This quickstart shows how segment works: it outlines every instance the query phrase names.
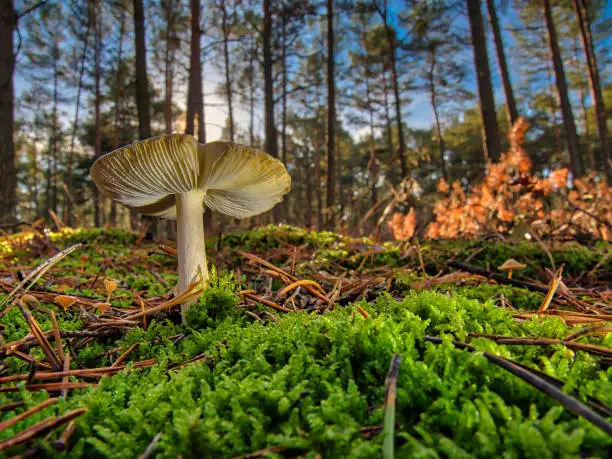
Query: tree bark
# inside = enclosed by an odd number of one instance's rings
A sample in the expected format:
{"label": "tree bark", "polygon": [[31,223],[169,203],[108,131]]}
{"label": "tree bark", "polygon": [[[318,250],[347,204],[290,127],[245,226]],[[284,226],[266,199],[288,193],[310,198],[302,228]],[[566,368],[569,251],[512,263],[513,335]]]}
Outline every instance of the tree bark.
{"label": "tree bark", "polygon": [[221,23],[223,38],[223,47],[225,71],[225,79],[226,93],[228,109],[229,125],[230,141],[234,143],[234,127],[233,104],[233,93],[230,64],[229,45],[230,31],[227,22],[227,11],[225,1],[222,4],[222,25]]}
{"label": "tree bark", "polygon": [[[201,37],[200,20],[200,0],[191,0],[191,31],[189,81],[188,92],[186,128],[186,134],[195,135],[195,119],[198,118],[198,138],[202,133],[200,128],[203,123],[202,117],[200,116],[203,111],[201,107],[202,103],[202,73],[200,55],[200,41]],[[199,138],[200,142],[205,142],[206,138]]]}
{"label": "tree bark", "polygon": [[[97,1],[95,1],[93,6],[94,8],[93,15],[95,39],[94,44],[94,135],[94,153],[95,159],[99,158],[102,154],[101,147],[101,96],[100,89],[101,67],[101,29],[102,27],[100,19]],[[101,208],[101,196],[99,190],[94,186],[95,193],[94,204],[94,225],[99,228],[103,224]]]}
{"label": "tree bark", "polygon": [[0,0],[0,50],[0,117],[1,121],[0,126],[0,219],[16,216],[16,171],[13,133],[14,123],[14,97],[13,76],[14,72],[13,35],[14,29],[17,25],[17,18],[12,0]]}
{"label": "tree bark", "polygon": [[496,114],[486,43],[483,20],[481,10],[480,0],[467,0],[467,7],[471,32],[471,36],[478,87],[481,115],[483,126],[483,132],[485,160],[499,161],[501,154],[501,146]]}
{"label": "tree bark", "polygon": [[136,78],[137,108],[139,124],[139,139],[145,139],[151,137],[151,125],[150,100],[148,82],[145,36],[145,21],[143,7],[143,0],[134,0],[135,47],[136,61]]}
{"label": "tree bark", "polygon": [[273,80],[272,57],[271,41],[272,39],[272,18],[270,0],[263,0],[263,12],[264,16],[263,31],[264,79],[264,90],[265,94],[264,98],[265,120],[265,149],[267,153],[274,157],[278,157],[278,151],[276,131],[274,116],[274,101]]}
{"label": "tree bark", "polygon": [[80,61],[79,76],[77,89],[75,113],[71,138],[70,149],[68,153],[66,176],[66,190],[67,194],[65,202],[64,219],[64,223],[69,226],[73,225],[74,219],[72,214],[73,204],[73,175],[74,155],[75,145],[78,128],[81,94],[83,87],[83,81],[85,70],[85,65],[89,43],[89,37],[92,21],[88,13],[87,26],[84,39],[83,50]]}
{"label": "tree bark", "polygon": [[[388,10],[387,1],[385,0],[383,8],[378,8],[377,11],[383,22],[384,29],[386,34],[388,50],[387,51],[391,73],[394,98],[395,112],[398,136],[398,152],[400,163],[400,170],[402,176],[396,185],[403,179],[408,176],[408,171],[406,157],[406,147],[403,129],[403,119],[402,115],[398,73],[397,70],[397,49],[398,45],[395,30],[389,22],[388,17]],[[392,178],[397,176],[393,173]]]}
{"label": "tree bark", "polygon": [[608,139],[606,116],[596,58],[587,7],[586,0],[573,0],[574,5],[580,32],[580,36],[586,61],[589,80],[589,86],[596,115],[597,128],[601,146],[601,156],[605,165],[606,174],[609,182],[612,182],[612,148]]}
{"label": "tree bark", "polygon": [[519,117],[513,90],[510,79],[504,48],[503,41],[496,10],[494,4],[494,0],[486,0],[490,23],[494,39],[498,63],[499,70],[502,81],[506,102],[506,107],[509,124],[512,127]]}
{"label": "tree bark", "polygon": [[165,5],[166,33],[165,61],[164,76],[165,89],[164,100],[164,121],[166,134],[172,134],[173,130],[173,82],[174,70],[173,66],[174,62],[174,47],[175,49],[174,23],[173,0],[167,0]]}
{"label": "tree bark", "polygon": [[[134,0],[134,6],[135,46],[136,72],[136,97],[139,126],[139,139],[145,139],[151,137],[151,124],[150,97],[148,87],[148,79],[146,55],[145,22],[143,7],[143,0]],[[156,221],[155,217],[144,217],[143,221],[148,222],[149,226],[147,236],[151,238],[156,234]],[[132,223],[134,226],[134,213],[130,212]]]}
{"label": "tree bark", "polygon": [[581,177],[584,173],[584,167],[581,155],[579,149],[576,127],[569,99],[568,91],[563,64],[560,53],[550,0],[543,0],[541,2],[544,13],[549,44],[555,77],[557,91],[562,113],[566,146],[568,150],[571,170],[575,178]]}
{"label": "tree bark", "polygon": [[[123,54],[123,46],[125,31],[125,14],[121,10],[119,37],[119,43],[117,57],[117,67],[115,83],[115,93],[114,108],[115,112],[113,146],[115,149],[121,147],[120,130],[120,126],[121,104],[123,93],[122,89],[123,85],[122,62]],[[115,201],[111,200],[110,206],[109,223],[112,227],[116,225],[117,215],[117,205]]]}
{"label": "tree bark", "polygon": [[327,45],[328,49],[327,62],[327,85],[328,99],[327,122],[327,185],[326,204],[327,220],[326,225],[329,229],[333,229],[335,222],[336,184],[335,126],[335,70],[334,66],[335,52],[334,35],[333,16],[334,0],[327,0]]}
{"label": "tree bark", "polygon": [[438,143],[440,168],[442,177],[446,180],[448,180],[445,158],[444,156],[445,148],[438,111],[436,86],[435,85],[435,79],[436,49],[435,47],[430,47],[430,67],[428,75],[430,94],[430,99],[434,116],[434,124]]}

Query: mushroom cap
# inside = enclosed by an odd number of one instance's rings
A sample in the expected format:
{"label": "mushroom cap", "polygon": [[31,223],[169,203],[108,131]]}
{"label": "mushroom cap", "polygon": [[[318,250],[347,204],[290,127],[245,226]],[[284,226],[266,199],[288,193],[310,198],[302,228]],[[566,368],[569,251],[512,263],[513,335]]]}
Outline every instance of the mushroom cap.
{"label": "mushroom cap", "polygon": [[112,199],[143,214],[176,219],[176,194],[197,191],[202,193],[203,204],[218,212],[237,218],[244,218],[264,212],[276,205],[290,189],[291,180],[284,165],[278,160],[265,153],[246,146],[220,141],[199,145],[193,136],[185,134],[176,134],[155,137],[120,148],[98,158],[90,169],[91,176],[99,189]]}
{"label": "mushroom cap", "polygon": [[511,258],[507,260],[498,268],[501,270],[517,270],[524,269],[527,265],[523,264],[512,258]]}

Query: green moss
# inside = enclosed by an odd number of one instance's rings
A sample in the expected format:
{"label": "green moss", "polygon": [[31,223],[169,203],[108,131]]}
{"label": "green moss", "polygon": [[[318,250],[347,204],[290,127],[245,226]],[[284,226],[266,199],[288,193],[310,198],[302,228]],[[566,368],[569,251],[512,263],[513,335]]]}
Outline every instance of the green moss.
{"label": "green moss", "polygon": [[[278,457],[381,457],[383,435],[367,438],[360,429],[382,424],[386,374],[393,354],[402,354],[396,406],[396,457],[605,457],[612,441],[599,429],[559,407],[557,403],[478,354],[458,350],[451,345],[450,338],[471,342],[474,346],[538,369],[565,382],[565,389],[583,399],[595,397],[612,406],[612,370],[601,371],[595,358],[582,352],[570,353],[562,346],[503,346],[483,338],[471,338],[471,333],[560,338],[574,331],[556,317],[517,322],[510,309],[501,308],[501,295],[517,309],[532,310],[538,306],[542,296],[509,287],[494,285],[462,286],[444,285],[420,292],[410,291],[408,285],[422,279],[406,266],[413,262],[392,245],[365,261],[364,270],[382,265],[403,269],[395,278],[392,294],[382,293],[373,300],[358,303],[371,316],[365,320],[353,303],[322,314],[275,312],[280,322],[254,322],[238,308],[237,286],[230,272],[218,274],[211,268],[210,287],[189,312],[187,327],[160,318],[149,323],[147,329],[135,328],[120,339],[99,339],[78,350],[78,361],[88,367],[110,365],[109,349],[123,350],[136,343],[126,362],[153,358],[158,362],[152,369],[127,371],[101,380],[98,387],[70,393],[68,398],[0,434],[0,441],[49,416],[85,406],[87,414],[77,419],[73,450],[58,454],[45,442],[39,444],[49,456],[84,457],[138,457],[158,433],[163,434],[155,452],[159,457],[233,457],[268,447],[282,448]],[[224,236],[220,246],[257,252],[292,244],[316,250],[316,262],[356,268],[368,252],[367,241],[353,240],[330,233],[315,233],[288,227],[269,227]],[[149,296],[168,293],[142,263],[126,270],[107,271],[122,284],[116,294],[119,298],[141,289]],[[104,259],[107,253],[124,253],[135,248],[98,239],[104,232],[85,236],[96,242],[85,249],[93,260]],[[1,319],[5,342],[24,337],[29,331],[17,308]],[[0,422],[46,399],[47,394],[22,392],[0,394],[0,404],[26,399],[27,407],[0,415]],[[441,245],[421,244],[426,263],[442,263]],[[479,264],[509,255],[492,245],[470,261]],[[80,329],[82,325],[71,312],[57,311],[62,329]],[[579,265],[589,267],[607,248],[585,249]],[[174,286],[173,262],[159,257],[165,269],[157,272]],[[29,372],[28,366],[13,358],[7,358],[9,374]],[[66,273],[81,269],[78,256],[61,263]],[[442,346],[424,342],[425,334],[446,337]],[[45,331],[52,327],[45,313],[33,311]],[[611,334],[604,338],[591,337],[582,342],[611,345]],[[310,271],[312,259],[297,266],[299,276]],[[201,354],[207,357],[189,365],[173,368]],[[468,244],[465,257],[479,248]],[[25,453],[25,448],[15,448],[10,454]],[[99,288],[86,292],[100,296]]]}

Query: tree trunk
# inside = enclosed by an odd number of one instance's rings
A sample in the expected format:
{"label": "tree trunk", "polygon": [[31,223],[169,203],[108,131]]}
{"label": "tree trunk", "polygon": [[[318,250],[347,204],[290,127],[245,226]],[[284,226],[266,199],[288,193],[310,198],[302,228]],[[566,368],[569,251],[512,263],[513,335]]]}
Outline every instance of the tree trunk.
{"label": "tree trunk", "polygon": [[[199,116],[202,103],[202,82],[200,52],[200,41],[201,37],[200,22],[200,0],[191,0],[191,31],[189,81],[188,92],[186,128],[186,134],[195,135],[195,120],[198,116],[198,132],[201,133],[199,128],[202,121]],[[203,143],[206,139],[198,139]]]}
{"label": "tree trunk", "polygon": [[370,66],[368,60],[370,53],[369,45],[367,39],[367,35],[364,33],[362,37],[367,56],[366,57],[365,81],[366,85],[366,101],[368,109],[370,137],[369,138],[369,153],[368,168],[370,179],[370,195],[372,207],[378,202],[378,193],[377,184],[378,178],[377,163],[375,141],[374,111],[373,107],[371,73]]}
{"label": "tree trunk", "polygon": [[578,144],[578,138],[574,119],[569,99],[568,91],[563,64],[561,57],[554,23],[552,15],[552,10],[550,0],[542,0],[542,6],[545,18],[549,44],[555,76],[556,86],[562,113],[566,146],[569,152],[570,166],[572,173],[576,179],[584,174],[584,167]]}
{"label": "tree trunk", "polygon": [[[94,50],[94,141],[94,153],[95,159],[99,158],[102,154],[101,147],[101,96],[100,89],[101,67],[101,32],[102,26],[97,5],[97,1],[94,4],[94,31],[95,35]],[[103,223],[102,219],[101,200],[101,196],[99,190],[94,186],[95,193],[94,204],[94,225],[99,228]]]}
{"label": "tree trunk", "polygon": [[253,38],[251,38],[250,46],[249,61],[249,146],[255,147],[254,125],[255,111],[255,95],[254,76],[255,68],[254,64],[255,56],[255,45],[253,42]]}
{"label": "tree trunk", "polygon": [[263,34],[264,73],[264,87],[265,95],[264,99],[265,109],[265,149],[267,153],[274,157],[278,157],[278,152],[274,114],[273,72],[272,65],[272,51],[271,47],[272,33],[272,20],[270,0],[263,0],[263,11],[264,15]]}
{"label": "tree trunk", "polygon": [[[145,22],[143,7],[143,0],[134,0],[135,49],[136,71],[136,97],[139,126],[139,137],[141,140],[151,137],[151,124],[150,99],[148,87],[148,79],[146,55]],[[146,217],[142,220],[149,223],[149,227],[147,237],[153,238],[156,232],[156,219],[153,217]],[[130,211],[131,216],[135,215]]]}
{"label": "tree trunk", "polygon": [[494,100],[484,29],[480,0],[467,0],[467,5],[471,34],[480,103],[481,116],[483,125],[483,132],[485,160],[499,161],[501,154],[501,147]]}
{"label": "tree trunk", "polygon": [[172,103],[173,99],[173,77],[174,49],[175,47],[173,1],[168,0],[165,5],[166,33],[165,61],[164,76],[165,89],[164,100],[164,121],[166,134],[172,134],[173,130],[173,107]]}
{"label": "tree trunk", "polygon": [[13,41],[13,31],[17,24],[17,19],[12,0],[0,0],[0,50],[0,117],[1,121],[0,126],[0,219],[16,216],[16,176],[15,157],[13,133],[14,124],[13,120],[14,112],[13,108],[14,100],[13,78],[14,68]]}
{"label": "tree trunk", "polygon": [[438,110],[437,99],[437,95],[435,83],[435,72],[436,56],[435,54],[436,50],[434,46],[430,50],[430,68],[428,74],[428,80],[430,92],[430,99],[434,116],[434,125],[436,132],[439,154],[439,163],[442,177],[446,180],[448,180],[448,176],[446,166],[444,154],[445,150],[444,140],[442,134]]}
{"label": "tree trunk", "polygon": [[601,145],[601,156],[605,165],[606,174],[609,182],[612,182],[612,148],[608,139],[606,116],[595,52],[592,38],[590,22],[586,5],[586,0],[574,0],[574,7],[577,17],[580,32],[580,36],[586,60],[589,79],[589,85],[593,104],[595,109],[598,133]]}
{"label": "tree trunk", "polygon": [[148,87],[148,80],[146,54],[145,29],[145,21],[143,7],[143,0],[134,0],[135,47],[136,61],[136,86],[137,108],[139,124],[139,139],[145,139],[151,137],[151,126],[150,99]]}
{"label": "tree trunk", "polygon": [[[123,48],[123,44],[125,32],[125,14],[121,10],[119,38],[119,44],[117,58],[117,68],[115,84],[115,94],[114,107],[115,111],[114,128],[113,146],[115,149],[121,147],[120,130],[120,122],[122,94],[123,82],[122,68]],[[117,203],[111,199],[109,219],[110,226],[116,226],[117,212]]]}
{"label": "tree trunk", "polygon": [[333,0],[327,0],[327,45],[328,49],[327,60],[327,85],[328,99],[327,122],[327,169],[326,220],[327,218],[326,226],[330,229],[334,228],[335,222],[336,184],[335,129],[335,76],[334,61],[335,57],[334,30],[333,22],[334,4]]}
{"label": "tree trunk", "polygon": [[[394,96],[396,121],[397,125],[399,149],[398,151],[400,162],[400,169],[402,177],[393,184],[396,185],[403,179],[408,176],[408,172],[406,158],[406,146],[403,131],[403,123],[399,85],[399,81],[397,69],[397,50],[398,46],[395,29],[389,24],[387,0],[385,0],[382,7],[377,7],[377,11],[382,21],[386,35],[388,48],[387,52],[391,73],[393,90]],[[394,179],[397,174],[392,174],[391,178]]]}
{"label": "tree trunk", "polygon": [[[286,17],[287,13],[284,9],[282,13],[281,44],[281,61],[282,65],[281,82],[282,89],[281,100],[281,116],[282,120],[281,137],[281,161],[287,165],[287,98],[288,100],[287,92],[288,88],[287,87],[288,80],[287,75],[287,38],[286,36],[287,32],[286,28],[287,24]],[[283,200],[282,204],[282,212],[283,216],[287,216],[289,209],[288,200]]]}
{"label": "tree trunk", "polygon": [[230,67],[229,44],[230,32],[228,28],[227,19],[227,11],[225,2],[222,3],[222,22],[223,44],[225,71],[225,79],[226,93],[228,109],[229,125],[230,141],[234,143],[234,123],[232,93],[233,92],[232,85],[231,71]]}
{"label": "tree trunk", "polygon": [[83,86],[83,80],[89,42],[89,35],[92,22],[91,15],[88,15],[87,25],[83,47],[83,52],[81,57],[77,89],[75,113],[71,138],[70,149],[68,153],[66,176],[66,191],[67,195],[65,200],[64,223],[69,226],[73,225],[74,219],[72,213],[73,203],[73,176],[74,154],[76,138],[78,128],[80,105],[81,94]]}
{"label": "tree trunk", "polygon": [[494,3],[494,0],[486,0],[490,23],[494,39],[498,63],[500,75],[502,80],[503,87],[506,100],[506,106],[508,119],[510,127],[517,121],[519,116],[510,79],[504,48],[502,36]]}

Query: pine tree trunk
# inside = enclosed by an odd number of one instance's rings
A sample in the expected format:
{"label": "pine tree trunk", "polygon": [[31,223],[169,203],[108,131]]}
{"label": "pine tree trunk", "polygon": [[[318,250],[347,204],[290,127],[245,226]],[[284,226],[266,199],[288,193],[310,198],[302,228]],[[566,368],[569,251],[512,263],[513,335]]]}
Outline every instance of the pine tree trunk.
{"label": "pine tree trunk", "polygon": [[[115,83],[115,93],[114,108],[115,112],[113,146],[115,149],[121,147],[121,141],[119,133],[120,129],[121,102],[123,95],[123,79],[122,68],[123,46],[125,31],[125,14],[121,11],[119,38],[119,44],[117,58],[117,67]],[[116,226],[117,214],[117,206],[116,202],[111,200],[110,207],[109,222],[111,226]]]}
{"label": "pine tree trunk", "polygon": [[166,31],[164,81],[165,86],[164,101],[164,121],[166,134],[172,134],[173,130],[173,82],[174,71],[173,71],[175,39],[174,30],[173,1],[168,0],[165,5]]}
{"label": "pine tree trunk", "polygon": [[519,117],[516,103],[510,79],[504,48],[502,36],[494,3],[494,0],[486,0],[487,7],[489,15],[490,23],[494,39],[498,63],[499,70],[502,81],[506,102],[506,106],[509,125],[512,127]]}
{"label": "pine tree trunk", "polygon": [[273,157],[278,157],[278,152],[274,114],[273,70],[272,67],[272,51],[271,47],[272,33],[272,20],[270,0],[263,0],[263,12],[264,16],[263,33],[264,74],[265,132],[265,151]]}
{"label": "pine tree trunk", "polygon": [[134,0],[134,15],[135,37],[136,71],[136,86],[137,108],[139,124],[139,139],[145,139],[151,137],[151,126],[150,99],[148,85],[148,80],[146,54],[145,27],[145,21],[143,7],[143,0]]}
{"label": "pine tree trunk", "polygon": [[501,146],[496,114],[486,43],[480,0],[467,0],[467,7],[471,32],[471,36],[478,87],[481,115],[483,126],[483,132],[485,160],[499,161],[501,154]]}
{"label": "pine tree trunk", "polygon": [[68,154],[66,174],[66,191],[67,195],[65,200],[64,223],[69,226],[73,225],[74,219],[72,214],[73,204],[73,170],[75,145],[78,127],[81,94],[83,86],[83,81],[85,70],[85,65],[89,42],[89,35],[91,27],[91,15],[88,15],[88,18],[84,44],[80,62],[78,83],[77,88],[75,114],[73,124],[73,128],[71,136],[71,142]]}
{"label": "pine tree trunk", "polygon": [[589,79],[589,85],[592,99],[596,114],[597,128],[601,146],[601,155],[609,182],[612,182],[612,147],[608,139],[606,113],[602,93],[594,46],[592,38],[590,22],[586,5],[586,0],[573,0],[574,5],[580,32],[580,36],[586,60]]}
{"label": "pine tree trunk", "polygon": [[13,32],[17,23],[17,19],[12,0],[0,0],[0,50],[0,118],[3,122],[0,122],[0,219],[5,219],[9,217],[15,217],[16,211],[16,171],[13,133],[14,125],[13,119],[14,115],[14,96],[13,79],[14,67]]}
{"label": "pine tree trunk", "polygon": [[576,178],[581,177],[584,173],[584,168],[582,158],[580,154],[575,122],[569,99],[568,91],[563,64],[560,53],[554,21],[552,15],[552,10],[550,0],[542,0],[542,6],[545,18],[549,44],[555,77],[557,91],[563,117],[564,133],[566,146],[569,152],[570,166],[572,173]]}
{"label": "pine tree trunk", "polygon": [[[101,29],[102,27],[99,15],[99,11],[96,4],[94,13],[94,29],[95,33],[94,52],[94,142],[94,153],[95,159],[99,158],[102,154],[101,147],[101,95],[100,90],[101,68]],[[102,219],[101,198],[99,190],[94,186],[95,193],[94,204],[94,225],[99,228],[103,223]]]}
{"label": "pine tree trunk", "polygon": [[327,122],[327,186],[326,203],[327,221],[326,225],[329,229],[333,229],[335,224],[335,211],[334,207],[336,202],[336,185],[335,124],[335,71],[334,66],[335,52],[334,37],[333,14],[333,0],[327,0],[327,45],[328,49],[327,60],[327,83],[328,99]]}
{"label": "pine tree trunk", "polygon": [[446,166],[444,154],[445,150],[444,140],[442,134],[437,102],[437,95],[435,83],[435,67],[436,61],[435,48],[430,48],[430,67],[428,75],[430,94],[430,99],[434,116],[434,125],[436,132],[439,154],[439,163],[442,177],[446,180],[448,180],[448,176]]}
{"label": "pine tree trunk", "polygon": [[227,22],[227,12],[225,2],[222,3],[222,24],[223,44],[225,71],[225,79],[226,93],[228,109],[229,125],[230,141],[234,143],[234,127],[232,83],[231,75],[229,49],[229,41],[230,35]]}
{"label": "pine tree trunk", "polygon": [[[139,139],[145,139],[151,137],[151,123],[150,100],[148,85],[148,79],[146,55],[145,22],[143,7],[143,0],[134,0],[135,49],[136,71],[136,97],[139,126]],[[143,221],[148,222],[149,227],[147,236],[152,238],[156,234],[157,222],[154,217],[144,217]],[[130,216],[135,216],[131,211]]]}
{"label": "pine tree trunk", "polygon": [[[195,119],[198,118],[198,134],[201,134],[200,125],[204,123],[200,115],[203,111],[201,107],[202,103],[202,76],[201,72],[200,47],[201,32],[200,27],[200,0],[191,0],[191,30],[190,53],[190,61],[188,95],[186,121],[186,134],[195,135]],[[199,138],[200,142],[205,142],[205,139]]]}

